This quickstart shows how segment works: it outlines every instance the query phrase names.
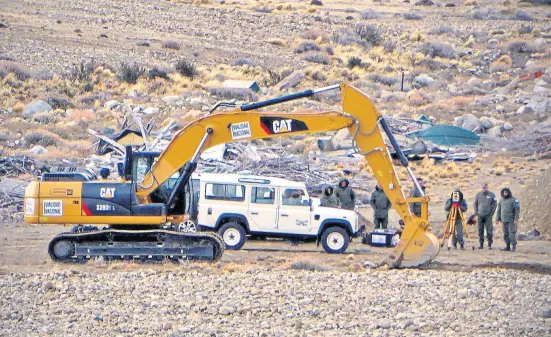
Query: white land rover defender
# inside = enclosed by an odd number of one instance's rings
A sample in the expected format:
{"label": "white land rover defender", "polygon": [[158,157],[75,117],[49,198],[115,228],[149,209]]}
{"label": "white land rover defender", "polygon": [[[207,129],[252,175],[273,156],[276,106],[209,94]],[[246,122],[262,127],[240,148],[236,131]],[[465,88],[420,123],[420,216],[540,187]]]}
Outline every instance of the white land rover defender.
{"label": "white land rover defender", "polygon": [[240,249],[244,244],[248,235],[263,237],[282,237],[317,240],[328,253],[344,253],[352,237],[359,237],[366,226],[360,226],[358,215],[353,211],[319,206],[319,202],[310,200],[305,184],[278,178],[231,174],[195,173],[193,177],[193,185],[198,202],[198,230],[216,230],[223,239],[227,249]]}

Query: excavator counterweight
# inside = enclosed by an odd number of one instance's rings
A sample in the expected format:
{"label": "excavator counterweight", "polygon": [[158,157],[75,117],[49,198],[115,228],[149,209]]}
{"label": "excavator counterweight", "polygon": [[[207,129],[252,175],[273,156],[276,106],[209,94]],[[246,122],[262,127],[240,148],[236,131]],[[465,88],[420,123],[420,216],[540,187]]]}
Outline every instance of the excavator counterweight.
{"label": "excavator counterweight", "polygon": [[[121,182],[44,180],[31,183],[26,191],[25,221],[31,223],[108,225],[108,229],[59,234],[50,245],[50,254],[55,261],[74,262],[97,256],[130,258],[174,257],[178,258],[216,260],[223,254],[223,243],[215,233],[184,233],[177,230],[189,217],[191,201],[190,176],[196,167],[198,157],[203,150],[223,143],[339,130],[347,127],[359,152],[365,157],[379,183],[405,224],[399,244],[384,262],[391,267],[414,267],[433,260],[439,252],[438,239],[429,231],[428,216],[428,198],[405,199],[383,136],[384,132],[412,178],[414,186],[423,194],[407,162],[383,117],[364,93],[346,83],[314,90],[310,90],[240,106],[229,112],[212,113],[188,125],[176,133],[166,148],[149,168],[143,179],[132,179],[131,151],[127,151],[125,174]],[[308,97],[324,91],[340,89],[342,94],[342,111],[304,112],[300,113],[258,112],[258,109],[297,99]],[[423,211],[420,218],[410,214],[408,202],[421,202]],[[175,175],[179,176],[174,183],[167,183]],[[225,103],[216,106],[228,106],[233,104]]]}

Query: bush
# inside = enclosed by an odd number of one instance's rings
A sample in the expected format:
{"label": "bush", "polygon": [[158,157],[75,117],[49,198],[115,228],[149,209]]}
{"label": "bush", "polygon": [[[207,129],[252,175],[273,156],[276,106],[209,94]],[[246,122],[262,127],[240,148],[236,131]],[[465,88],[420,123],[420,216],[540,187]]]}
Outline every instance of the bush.
{"label": "bush", "polygon": [[450,26],[439,26],[431,31],[431,34],[434,35],[440,35],[454,33],[454,29]]}
{"label": "bush", "polygon": [[10,73],[14,75],[18,80],[23,81],[28,80],[31,76],[29,70],[25,67],[15,62],[11,61],[0,61],[0,78],[4,78]]}
{"label": "bush", "polygon": [[212,96],[216,96],[220,98],[227,99],[234,99],[242,101],[253,102],[258,100],[258,96],[252,90],[248,89],[226,88],[210,88],[209,91]]}
{"label": "bush", "polygon": [[256,67],[256,63],[251,60],[244,58],[238,58],[230,65],[235,66],[242,66],[246,65],[252,67]]}
{"label": "bush", "polygon": [[321,49],[316,43],[307,41],[300,44],[295,48],[294,52],[298,54],[299,54],[311,51],[320,51]]}
{"label": "bush", "polygon": [[380,29],[377,25],[371,24],[358,23],[355,27],[355,30],[359,37],[370,45],[375,46],[380,44],[382,40],[382,35]]}
{"label": "bush", "polygon": [[325,51],[326,51],[328,55],[332,56],[334,55],[334,51],[332,47],[328,46],[326,46]]}
{"label": "bush", "polygon": [[74,105],[66,99],[57,97],[49,97],[46,102],[54,109],[61,109],[65,110],[74,107]]}
{"label": "bush", "polygon": [[315,63],[324,64],[326,65],[329,64],[329,59],[327,55],[319,53],[310,53],[306,55],[301,58],[306,61]]}
{"label": "bush", "polygon": [[526,41],[519,40],[515,40],[508,43],[506,48],[509,52],[522,53],[531,53],[532,49]]}
{"label": "bush", "polygon": [[315,40],[319,38],[324,42],[328,42],[329,40],[329,35],[325,32],[319,29],[310,29],[306,31],[301,33],[300,36],[302,39],[309,40]]}
{"label": "bush", "polygon": [[513,17],[514,20],[525,21],[533,21],[534,19],[532,16],[525,12],[521,11],[516,11]]}
{"label": "bush", "polygon": [[135,84],[141,75],[143,75],[145,71],[145,69],[136,63],[131,64],[121,63],[121,65],[119,71],[119,78],[120,80],[131,84]]}
{"label": "bush", "polygon": [[366,41],[361,39],[356,33],[346,29],[343,29],[338,32],[334,32],[332,37],[332,41],[337,44],[345,46],[355,45],[359,45],[367,49],[371,46]]}
{"label": "bush", "polygon": [[44,81],[53,79],[53,74],[50,70],[46,69],[40,69],[31,76],[37,80],[41,80]]}
{"label": "bush", "polygon": [[263,13],[272,13],[273,11],[274,10],[270,8],[265,6],[261,6],[263,7],[255,7],[254,6],[253,11]]}
{"label": "bush", "polygon": [[456,58],[456,54],[454,49],[449,45],[440,42],[436,42],[427,42],[421,45],[418,49],[418,51],[426,56],[431,58],[438,57],[443,58],[452,59]]}
{"label": "bush", "polygon": [[78,82],[88,82],[90,79],[90,74],[96,69],[96,64],[92,61],[86,62],[82,61],[78,64],[74,64],[70,70],[68,75],[71,80]]}
{"label": "bush", "polygon": [[309,261],[296,261],[291,264],[289,268],[293,270],[317,271],[327,271],[328,269],[327,267],[319,265]]}
{"label": "bush", "polygon": [[498,20],[502,19],[502,16],[494,10],[490,8],[491,9],[483,10],[478,10],[473,13],[473,19],[480,20]]}
{"label": "bush", "polygon": [[517,29],[519,34],[528,34],[532,32],[533,31],[533,27],[531,25],[527,25],[521,24]]}
{"label": "bush", "polygon": [[43,125],[54,123],[55,121],[55,117],[52,115],[46,112],[44,113],[35,114],[32,118],[33,121],[38,123],[39,124],[45,124]]}
{"label": "bush", "polygon": [[408,13],[404,13],[404,19],[407,20],[421,20],[423,17],[420,15],[414,12],[406,12]]}
{"label": "bush", "polygon": [[177,62],[175,66],[175,70],[180,74],[185,77],[192,79],[198,74],[195,65],[191,62],[185,60],[181,60]]}
{"label": "bush", "polygon": [[349,58],[347,63],[347,67],[351,69],[355,67],[360,67],[362,64],[362,59],[354,56]]}
{"label": "bush", "polygon": [[94,85],[91,83],[90,82],[86,83],[83,87],[83,91],[88,92],[92,92],[94,88]]}
{"label": "bush", "polygon": [[37,130],[28,133],[24,135],[24,141],[31,146],[34,145],[48,146],[57,145],[60,137],[55,134],[45,130]]}
{"label": "bush", "polygon": [[160,69],[156,67],[153,67],[153,68],[149,70],[147,75],[148,77],[148,79],[153,80],[157,78],[161,78],[166,80],[170,80],[168,73],[166,70]]}
{"label": "bush", "polygon": [[360,14],[361,19],[366,20],[378,19],[381,18],[381,14],[371,9],[367,9],[369,10],[361,11]]}
{"label": "bush", "polygon": [[392,53],[396,49],[397,45],[397,41],[393,39],[389,40],[387,40],[384,44],[384,48],[387,52]]}
{"label": "bush", "polygon": [[389,86],[391,86],[399,82],[397,78],[383,76],[376,74],[372,74],[368,76],[369,80],[383,84]]}
{"label": "bush", "polygon": [[168,49],[179,50],[180,48],[180,46],[179,42],[172,40],[165,40],[163,41],[162,42],[162,48]]}
{"label": "bush", "polygon": [[511,69],[513,62],[511,57],[507,55],[503,55],[495,61],[491,63],[489,67],[489,71],[493,73],[494,72],[503,72],[508,70]]}
{"label": "bush", "polygon": [[356,9],[352,8],[346,8],[344,11],[347,13],[356,13],[357,11]]}

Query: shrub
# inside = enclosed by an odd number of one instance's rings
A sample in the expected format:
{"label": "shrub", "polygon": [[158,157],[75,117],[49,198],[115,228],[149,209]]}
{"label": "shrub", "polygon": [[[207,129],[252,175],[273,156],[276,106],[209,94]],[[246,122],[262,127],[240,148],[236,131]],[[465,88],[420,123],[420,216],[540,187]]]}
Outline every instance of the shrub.
{"label": "shrub", "polygon": [[37,145],[46,146],[57,145],[59,140],[59,136],[51,132],[44,130],[37,130],[28,133],[24,135],[24,140],[27,144],[32,145]]}
{"label": "shrub", "polygon": [[361,39],[365,41],[372,46],[379,45],[382,40],[382,35],[380,29],[377,25],[371,24],[358,23],[355,27],[356,32]]}
{"label": "shrub", "polygon": [[55,117],[52,115],[46,112],[44,113],[35,114],[32,118],[33,121],[38,123],[39,124],[45,124],[43,125],[54,123],[55,121]]}
{"label": "shrub", "polygon": [[421,20],[423,17],[420,15],[414,12],[406,12],[408,13],[404,13],[404,19],[407,20]]}
{"label": "shrub", "polygon": [[489,71],[492,72],[501,72],[509,70],[512,66],[513,62],[511,57],[507,55],[503,55],[495,61],[490,64]]}
{"label": "shrub", "polygon": [[311,51],[320,51],[321,49],[316,43],[306,41],[308,42],[303,42],[296,47],[294,51],[295,53],[299,54]]}
{"label": "shrub", "polygon": [[450,26],[440,26],[438,27],[433,29],[431,32],[432,35],[440,35],[454,33],[454,29]]}
{"label": "shrub", "polygon": [[533,31],[533,27],[531,25],[527,25],[521,24],[517,29],[519,34],[528,34],[532,32]]}
{"label": "shrub", "polygon": [[525,12],[519,10],[518,12],[517,10],[513,16],[514,21],[515,20],[524,21],[533,21],[534,19],[532,16]]}
{"label": "shrub", "polygon": [[129,64],[125,63],[121,63],[121,65],[119,71],[119,78],[120,80],[131,84],[135,84],[141,75],[145,72],[144,68],[137,64],[138,63]]}
{"label": "shrub", "polygon": [[88,92],[92,92],[94,88],[94,85],[91,83],[90,82],[86,83],[83,87],[83,91]]}
{"label": "shrub", "polygon": [[321,0],[311,0],[310,5],[315,6],[322,6],[323,4]]}
{"label": "shrub", "polygon": [[347,13],[356,13],[357,11],[356,9],[352,8],[346,8],[345,11]]}
{"label": "shrub", "polygon": [[306,61],[315,63],[324,64],[326,65],[329,64],[329,59],[327,55],[319,53],[310,53],[306,55],[301,58]]}
{"label": "shrub", "polygon": [[229,99],[234,99],[242,101],[247,101],[249,102],[258,100],[258,96],[254,92],[249,89],[224,88],[223,88],[210,88],[209,91],[212,96],[216,96],[220,98]]}
{"label": "shrub", "polygon": [[73,64],[72,68],[69,71],[68,75],[71,80],[78,82],[88,82],[90,79],[90,75],[94,70],[96,68],[96,64],[92,61],[87,62],[82,60],[79,64]]}
{"label": "shrub", "polygon": [[323,42],[328,42],[329,40],[329,35],[325,32],[319,29],[310,29],[306,31],[301,33],[300,36],[302,39],[311,40],[316,40],[320,37]]}
{"label": "shrub", "polygon": [[316,271],[327,271],[328,269],[327,267],[319,265],[309,261],[305,261],[303,260],[301,261],[297,261],[292,263],[289,267],[290,269],[295,270]]}
{"label": "shrub", "polygon": [[362,59],[358,57],[354,56],[349,58],[347,63],[347,67],[351,69],[355,67],[360,67],[362,64]]}
{"label": "shrub", "polygon": [[233,61],[231,65],[234,66],[242,66],[246,65],[252,67],[256,67],[256,63],[251,60],[244,58],[239,58],[234,61]]}
{"label": "shrub", "polygon": [[384,48],[387,52],[392,53],[396,49],[397,45],[397,41],[393,39],[391,40],[387,40],[384,44]]}
{"label": "shrub", "polygon": [[351,31],[347,29],[343,29],[338,32],[334,32],[332,37],[332,41],[337,44],[345,46],[355,45],[359,45],[367,49],[370,47],[369,43],[359,37],[356,33]]}
{"label": "shrub", "polygon": [[502,16],[494,10],[490,8],[486,10],[478,10],[473,13],[473,19],[480,20],[497,20],[502,19]]}
{"label": "shrub", "polygon": [[334,55],[334,51],[332,47],[328,46],[326,46],[325,51],[326,51],[328,55],[332,56]]}
{"label": "shrub", "polygon": [[522,53],[531,53],[532,49],[526,41],[519,40],[515,40],[508,43],[506,48],[509,52]]}
{"label": "shrub", "polygon": [[383,76],[376,74],[372,74],[368,76],[369,80],[383,84],[389,86],[391,86],[397,83],[398,83],[398,79],[393,77],[389,77]]}
{"label": "shrub", "polygon": [[191,62],[184,60],[180,60],[176,63],[175,68],[175,70],[183,76],[192,79],[198,74],[195,65]]}
{"label": "shrub", "polygon": [[53,79],[53,74],[50,70],[46,69],[41,69],[37,71],[31,76],[37,80],[41,80],[44,81]]}
{"label": "shrub", "polygon": [[66,99],[57,97],[49,97],[46,102],[54,109],[63,109],[65,110],[74,107],[74,105]]}
{"label": "shrub", "polygon": [[270,8],[265,6],[261,6],[263,7],[255,7],[254,6],[253,11],[263,13],[272,13],[273,11],[274,10]]}
{"label": "shrub", "polygon": [[162,42],[162,48],[168,49],[179,50],[180,48],[180,46],[179,42],[172,40],[165,40],[163,41]]}
{"label": "shrub", "polygon": [[456,56],[455,50],[449,45],[440,42],[436,42],[427,42],[421,45],[418,49],[418,51],[426,56],[431,58],[438,57],[450,59],[454,59]]}
{"label": "shrub", "polygon": [[381,18],[381,14],[371,9],[367,9],[369,10],[361,11],[360,14],[361,19],[366,20],[378,19]]}
{"label": "shrub", "polygon": [[161,78],[166,80],[170,80],[168,73],[166,70],[160,69],[156,67],[153,67],[153,68],[149,70],[147,75],[148,77],[148,79],[153,80],[157,78]]}
{"label": "shrub", "polygon": [[27,68],[15,62],[11,61],[0,61],[0,78],[2,78],[6,77],[10,73],[14,75],[18,80],[23,81],[27,80],[31,77],[30,73]]}

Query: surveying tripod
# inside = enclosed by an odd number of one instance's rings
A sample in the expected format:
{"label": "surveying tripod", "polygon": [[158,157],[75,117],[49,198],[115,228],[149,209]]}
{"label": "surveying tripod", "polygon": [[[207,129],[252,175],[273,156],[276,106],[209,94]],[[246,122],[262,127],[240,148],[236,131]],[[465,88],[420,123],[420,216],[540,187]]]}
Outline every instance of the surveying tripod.
{"label": "surveying tripod", "polygon": [[[463,196],[461,192],[453,191],[451,197],[452,201],[452,205],[445,225],[444,234],[440,245],[443,247],[447,239],[448,241],[448,250],[450,250],[452,245],[453,239],[456,234],[456,220],[459,218],[461,221],[466,238],[470,241],[470,237],[463,213],[461,212],[460,204],[463,200]],[[472,249],[475,249],[474,244]]]}

